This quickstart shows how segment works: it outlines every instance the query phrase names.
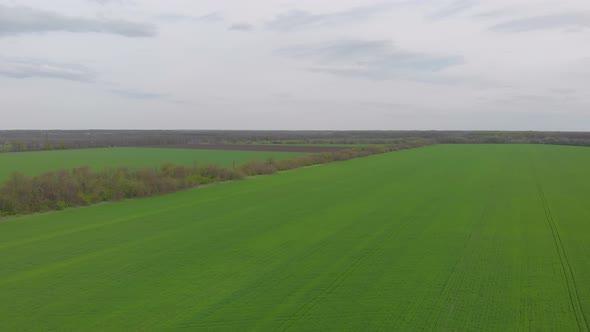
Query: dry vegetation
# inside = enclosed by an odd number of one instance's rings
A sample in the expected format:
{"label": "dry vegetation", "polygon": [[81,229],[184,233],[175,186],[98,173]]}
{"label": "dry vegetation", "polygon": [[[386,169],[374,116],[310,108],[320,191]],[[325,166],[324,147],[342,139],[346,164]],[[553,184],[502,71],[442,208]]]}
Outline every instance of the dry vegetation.
{"label": "dry vegetation", "polygon": [[163,194],[210,183],[241,179],[247,176],[264,175],[301,167],[333,162],[428,145],[430,141],[417,139],[393,145],[359,147],[339,151],[314,154],[283,160],[253,161],[231,167],[224,167],[213,165],[189,167],[167,163],[158,168],[146,168],[136,169],[125,167],[112,168],[96,171],[87,166],[73,169],[48,172],[32,177],[28,177],[18,172],[13,174],[0,189],[0,215],[11,215],[63,209],[67,207],[83,206],[106,201],[112,201]]}

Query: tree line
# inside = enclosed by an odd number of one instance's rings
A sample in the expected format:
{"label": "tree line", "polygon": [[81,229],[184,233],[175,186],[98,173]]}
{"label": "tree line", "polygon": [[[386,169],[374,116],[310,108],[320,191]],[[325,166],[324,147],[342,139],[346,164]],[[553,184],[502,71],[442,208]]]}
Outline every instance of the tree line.
{"label": "tree line", "polygon": [[285,144],[396,144],[403,141],[417,138],[431,140],[437,143],[458,144],[466,143],[475,144],[483,143],[506,144],[522,143],[533,144],[577,145],[590,146],[590,133],[582,132],[545,132],[523,131],[234,131],[212,130],[136,130],[69,130],[65,131],[51,130],[47,131],[0,131],[0,152],[14,152],[27,151],[125,146],[163,146],[177,144],[221,144],[250,143]]}
{"label": "tree line", "polygon": [[225,167],[214,165],[203,165],[184,166],[167,163],[155,168],[133,168],[123,167],[94,170],[87,166],[66,170],[51,171],[35,176],[26,176],[18,172],[13,173],[0,188],[0,215],[14,215],[56,210],[72,207],[89,205],[103,202],[150,196],[169,193],[206,184],[241,179],[248,176],[263,175],[296,168],[345,160],[377,154],[429,145],[431,141],[419,139],[383,146],[373,146],[354,148],[338,151],[306,155],[284,160],[251,161],[244,164]]}

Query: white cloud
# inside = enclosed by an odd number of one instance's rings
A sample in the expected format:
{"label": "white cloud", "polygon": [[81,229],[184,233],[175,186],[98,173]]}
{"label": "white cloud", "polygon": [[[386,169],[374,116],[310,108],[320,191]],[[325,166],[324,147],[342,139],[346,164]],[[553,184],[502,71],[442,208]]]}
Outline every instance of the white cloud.
{"label": "white cloud", "polygon": [[453,56],[433,54],[423,54],[400,49],[395,47],[389,40],[340,40],[327,42],[320,44],[309,44],[281,49],[277,53],[296,58],[310,58],[317,62],[308,70],[338,75],[380,80],[385,79],[422,79],[424,73],[437,72],[451,66],[463,64],[464,60],[459,56]]}
{"label": "white cloud", "polygon": [[229,28],[230,30],[241,31],[251,31],[255,29],[255,26],[249,23],[245,22],[238,22],[240,23],[235,23],[230,26]]}
{"label": "white cloud", "polygon": [[[352,0],[330,1],[304,0],[293,1],[181,0],[0,0],[0,110],[12,110],[0,124],[1,129],[21,127],[117,128],[344,129],[590,129],[590,85],[589,5],[587,0],[538,1],[534,0]],[[67,119],[67,125],[60,126],[59,119]]]}
{"label": "white cloud", "polygon": [[497,24],[491,27],[492,30],[507,32],[520,32],[558,28],[590,28],[590,11],[586,12],[571,12],[529,17],[515,19]]}
{"label": "white cloud", "polygon": [[63,15],[49,11],[35,9],[28,7],[21,6],[15,7],[0,5],[0,36],[5,35],[16,35],[20,34],[62,31],[77,33],[85,33],[89,32],[113,34],[129,37],[153,37],[156,33],[156,27],[150,24],[114,19],[94,19],[79,17],[74,17]]}
{"label": "white cloud", "polygon": [[0,57],[0,76],[23,79],[36,77],[43,78],[62,79],[83,82],[89,82],[95,79],[95,74],[87,68],[78,64],[72,64],[56,63],[41,59],[19,58]]}

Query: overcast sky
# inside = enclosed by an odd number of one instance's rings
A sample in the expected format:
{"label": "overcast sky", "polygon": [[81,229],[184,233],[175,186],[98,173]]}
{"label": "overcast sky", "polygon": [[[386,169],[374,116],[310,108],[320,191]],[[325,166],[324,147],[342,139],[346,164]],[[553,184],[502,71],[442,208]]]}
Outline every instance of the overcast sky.
{"label": "overcast sky", "polygon": [[359,0],[57,0],[0,0],[0,129],[395,129],[590,130],[590,0],[407,0],[385,1]]}

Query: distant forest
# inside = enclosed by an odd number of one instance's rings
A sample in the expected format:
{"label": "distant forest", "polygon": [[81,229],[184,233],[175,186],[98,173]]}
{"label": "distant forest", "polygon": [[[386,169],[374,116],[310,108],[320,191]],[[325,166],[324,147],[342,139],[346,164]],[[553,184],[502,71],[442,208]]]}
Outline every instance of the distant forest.
{"label": "distant forest", "polygon": [[0,152],[11,152],[45,150],[122,146],[148,146],[190,144],[393,144],[419,138],[433,143],[459,144],[468,143],[477,144],[481,143],[514,144],[519,143],[569,145],[590,146],[590,132],[538,132],[528,131],[524,132],[508,131],[237,131],[215,130],[56,130],[33,131],[19,130],[17,131],[0,131]]}

